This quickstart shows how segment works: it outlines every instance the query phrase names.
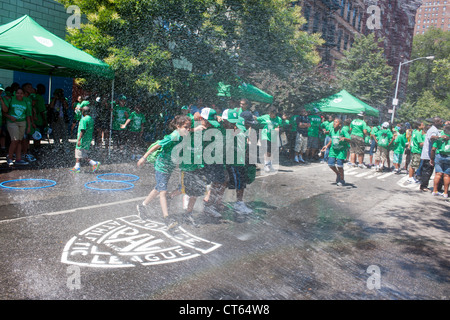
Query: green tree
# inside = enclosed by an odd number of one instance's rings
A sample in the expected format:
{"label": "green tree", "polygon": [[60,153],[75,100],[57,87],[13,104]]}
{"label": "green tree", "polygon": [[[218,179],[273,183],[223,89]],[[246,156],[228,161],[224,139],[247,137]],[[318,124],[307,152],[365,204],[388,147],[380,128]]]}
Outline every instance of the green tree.
{"label": "green tree", "polygon": [[398,115],[399,120],[403,122],[406,121],[411,122],[418,119],[425,119],[434,117],[438,116],[446,120],[450,118],[450,95],[444,101],[437,98],[431,90],[425,90],[422,94],[417,101],[413,103],[409,101],[403,104],[399,110]]}
{"label": "green tree", "polygon": [[376,39],[374,34],[372,33],[366,36],[360,36],[356,37],[352,47],[348,50],[344,52],[344,58],[337,62],[336,75],[341,89],[344,89],[375,108],[381,110],[386,105],[388,97],[393,87],[392,74],[392,67],[388,65],[384,54],[384,50],[382,46],[383,38]]}
{"label": "green tree", "polygon": [[[69,29],[67,41],[110,64],[116,72],[116,86],[123,93],[132,95],[153,94],[160,92],[168,93],[180,97],[180,103],[188,103],[193,101],[196,96],[213,97],[216,92],[216,84],[220,81],[235,82],[238,76],[245,80],[250,74],[264,70],[270,70],[279,74],[288,74],[294,65],[310,68],[320,60],[315,48],[320,42],[318,36],[312,36],[300,31],[300,27],[305,21],[301,16],[299,7],[291,6],[289,0],[87,0],[57,0],[66,6],[71,5],[78,5],[88,21],[79,29]],[[101,81],[84,81],[88,88],[97,87],[101,90],[104,85]],[[192,69],[175,68],[179,59],[185,59]]]}

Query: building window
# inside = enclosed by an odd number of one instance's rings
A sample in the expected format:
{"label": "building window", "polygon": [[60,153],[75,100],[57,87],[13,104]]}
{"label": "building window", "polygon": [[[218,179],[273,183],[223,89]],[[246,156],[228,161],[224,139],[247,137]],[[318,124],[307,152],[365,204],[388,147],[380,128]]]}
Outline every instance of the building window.
{"label": "building window", "polygon": [[340,29],[338,33],[338,38],[336,43],[336,47],[338,51],[341,51],[341,44],[343,33],[342,29],[341,31]]}
{"label": "building window", "polygon": [[319,31],[320,17],[320,12],[315,12],[314,16],[313,29],[313,33],[317,33]]}
{"label": "building window", "polygon": [[350,2],[348,2],[347,7],[347,22],[350,22],[352,7],[352,3]]}
{"label": "building window", "polygon": [[350,35],[346,34],[344,36],[344,51],[347,50],[348,46],[349,36]]}
{"label": "building window", "polygon": [[340,4],[341,9],[340,13],[341,17],[344,17],[345,5],[345,0],[341,0],[341,6]]}

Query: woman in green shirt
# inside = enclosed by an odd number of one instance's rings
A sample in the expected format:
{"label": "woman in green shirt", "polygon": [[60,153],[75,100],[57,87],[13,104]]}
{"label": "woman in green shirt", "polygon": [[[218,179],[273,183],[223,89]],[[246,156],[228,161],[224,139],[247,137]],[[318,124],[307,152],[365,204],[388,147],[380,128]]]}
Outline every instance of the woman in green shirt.
{"label": "woman in green shirt", "polygon": [[5,115],[7,124],[7,128],[11,138],[11,142],[7,161],[8,165],[13,165],[13,155],[15,154],[16,157],[15,164],[20,165],[28,164],[29,163],[21,159],[22,144],[21,142],[25,133],[30,134],[31,128],[32,105],[24,98],[24,92],[22,89],[18,89],[12,97],[5,102],[2,97],[1,99],[2,109]]}

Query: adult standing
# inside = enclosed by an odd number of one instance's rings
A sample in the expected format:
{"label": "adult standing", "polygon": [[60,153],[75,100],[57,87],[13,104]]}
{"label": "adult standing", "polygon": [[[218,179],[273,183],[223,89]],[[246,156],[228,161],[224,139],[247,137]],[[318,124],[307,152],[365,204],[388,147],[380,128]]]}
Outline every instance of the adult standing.
{"label": "adult standing", "polygon": [[365,141],[364,136],[368,134],[367,125],[364,119],[365,115],[365,112],[360,112],[357,116],[357,118],[352,121],[350,125],[351,138],[350,147],[350,160],[349,165],[356,166],[356,161],[358,157],[358,167],[363,168],[368,168],[363,164],[365,149]]}
{"label": "adult standing", "polygon": [[441,129],[443,125],[443,120],[437,116],[432,119],[432,125],[427,131],[421,155],[422,165],[421,179],[420,190],[426,192],[431,192],[428,188],[429,181],[434,170],[434,162],[430,159],[431,153],[431,149],[434,142],[436,140],[440,137],[440,133],[439,129]]}
{"label": "adult standing", "polygon": [[297,131],[295,147],[295,152],[296,154],[294,160],[296,162],[306,163],[303,157],[306,153],[308,141],[308,129],[311,125],[309,122],[308,115],[306,109],[302,108],[300,111],[300,115],[296,118],[297,127]]}
{"label": "adult standing", "polygon": [[29,134],[31,127],[32,106],[24,98],[24,92],[20,87],[11,98],[6,101],[1,96],[0,98],[2,109],[7,120],[7,127],[11,140],[7,161],[8,165],[13,165],[13,156],[15,153],[15,165],[25,165],[29,163],[21,159],[22,146],[21,142],[26,132]]}
{"label": "adult standing", "polygon": [[307,150],[306,155],[307,161],[314,161],[317,156],[320,144],[319,134],[320,126],[322,122],[322,118],[318,114],[318,109],[315,108],[309,112],[308,118],[310,125],[308,129],[308,135]]}
{"label": "adult standing", "polygon": [[125,95],[121,95],[118,100],[118,104],[113,106],[112,117],[113,118],[112,125],[112,138],[114,143],[114,147],[119,150],[123,150],[126,142],[126,129],[121,128],[121,125],[124,124],[129,117],[130,113],[130,108],[126,105],[127,99]]}
{"label": "adult standing", "polygon": [[52,129],[54,141],[55,146],[61,146],[61,141],[63,145],[68,144],[68,131],[66,126],[69,122],[69,118],[68,111],[69,107],[66,98],[64,97],[64,93],[63,89],[56,89],[54,92],[53,97],[50,103],[49,108],[52,115]]}
{"label": "adult standing", "polygon": [[[261,132],[261,138],[260,136],[261,143],[266,143],[267,147],[267,151],[264,156],[264,172],[270,172],[275,170],[272,164],[272,132],[277,131],[279,135],[279,132],[282,122],[281,118],[277,116],[277,111],[275,107],[270,107],[268,114],[257,117],[256,121],[264,126]],[[273,143],[278,149],[278,140]]]}

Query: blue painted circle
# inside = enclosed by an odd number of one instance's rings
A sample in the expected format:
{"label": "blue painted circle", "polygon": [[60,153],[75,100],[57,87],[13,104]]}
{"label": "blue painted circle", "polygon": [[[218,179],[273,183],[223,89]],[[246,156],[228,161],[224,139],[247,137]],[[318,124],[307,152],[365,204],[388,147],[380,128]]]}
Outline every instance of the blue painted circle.
{"label": "blue painted circle", "polygon": [[[16,180],[11,180],[2,182],[0,185],[1,187],[9,189],[20,190],[40,189],[56,186],[56,182],[52,180],[44,179],[14,179]],[[32,181],[49,182],[50,184],[48,185],[36,187],[14,187],[6,186],[5,184],[13,182],[17,182],[15,181]]]}
{"label": "blue painted circle", "polygon": [[[97,176],[97,179],[105,181],[112,181],[127,182],[131,182],[139,180],[139,177],[135,175],[130,174],[114,173],[106,173]],[[127,180],[119,179],[109,179],[103,178],[107,176],[119,176],[128,177],[132,179],[125,179]]]}
{"label": "blue painted circle", "polygon": [[[114,181],[108,180],[98,180],[96,181],[92,181],[85,184],[85,186],[88,190],[89,189],[100,191],[123,191],[128,190],[134,187],[134,184],[127,182],[123,181],[119,181],[115,180]],[[128,187],[120,188],[114,188],[116,189],[110,188],[107,189],[103,188],[97,188],[89,186],[90,184],[94,184],[97,183],[113,183],[126,184],[127,186]]]}

